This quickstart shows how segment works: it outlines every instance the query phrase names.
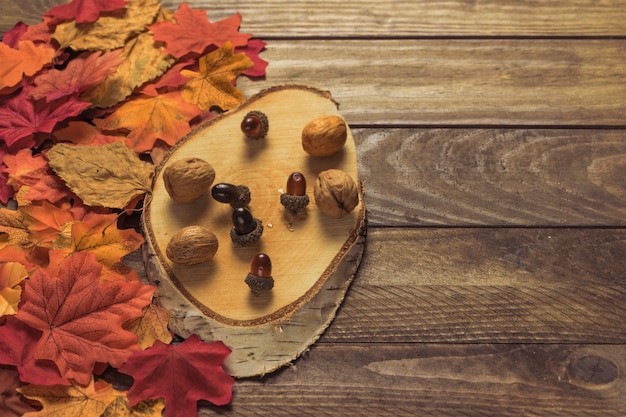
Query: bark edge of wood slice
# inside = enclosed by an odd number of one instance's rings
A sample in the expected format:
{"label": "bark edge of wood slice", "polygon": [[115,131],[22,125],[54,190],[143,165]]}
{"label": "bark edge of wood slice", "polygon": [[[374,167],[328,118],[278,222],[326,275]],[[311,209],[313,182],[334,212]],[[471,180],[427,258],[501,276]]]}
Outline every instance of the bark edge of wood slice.
{"label": "bark edge of wood slice", "polygon": [[[363,188],[358,178],[355,141],[348,126],[348,139],[341,152],[328,158],[310,157],[301,148],[301,130],[308,121],[324,115],[340,115],[338,105],[328,92],[305,86],[288,85],[267,89],[251,97],[238,107],[208,121],[179,142],[157,167],[152,196],[144,211],[143,224],[146,240],[143,249],[143,258],[148,279],[157,288],[155,295],[158,303],[171,312],[170,329],[184,338],[194,334],[206,341],[221,340],[233,350],[224,363],[225,371],[236,377],[264,375],[292,362],[312,345],[331,323],[356,273],[364,251],[366,231],[366,214],[363,202]],[[177,203],[170,199],[163,184],[162,174],[167,165],[189,156],[200,157],[214,166],[216,173],[215,183],[225,182],[250,186],[252,197],[249,207],[254,216],[263,221],[264,231],[258,244],[241,248],[229,239],[232,207],[212,200],[209,192],[191,204]],[[320,212],[313,196],[313,185],[319,172],[332,168],[344,170],[359,184],[359,205],[342,219],[333,219]],[[209,228],[218,236],[219,248],[214,258],[199,265],[185,266],[173,264],[165,254],[165,247],[172,234],[183,227],[198,224]],[[272,259],[275,288],[266,294],[255,297],[244,282],[252,257],[259,252],[268,253]],[[294,215],[280,205],[279,198],[290,172],[303,171],[307,180],[307,192],[311,201],[305,212]],[[269,131],[266,138],[257,141],[245,138],[239,127],[243,116],[252,109],[264,112],[269,120]]]}

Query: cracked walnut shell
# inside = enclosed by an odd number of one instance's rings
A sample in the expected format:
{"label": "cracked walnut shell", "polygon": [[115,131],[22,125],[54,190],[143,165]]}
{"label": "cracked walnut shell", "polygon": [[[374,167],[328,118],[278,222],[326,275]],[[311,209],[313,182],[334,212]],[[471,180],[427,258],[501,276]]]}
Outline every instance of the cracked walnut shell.
{"label": "cracked walnut shell", "polygon": [[313,192],[316,203],[320,210],[332,218],[342,218],[352,211],[358,205],[359,197],[359,191],[357,183],[344,171],[337,169],[329,169],[320,173],[315,183]]}

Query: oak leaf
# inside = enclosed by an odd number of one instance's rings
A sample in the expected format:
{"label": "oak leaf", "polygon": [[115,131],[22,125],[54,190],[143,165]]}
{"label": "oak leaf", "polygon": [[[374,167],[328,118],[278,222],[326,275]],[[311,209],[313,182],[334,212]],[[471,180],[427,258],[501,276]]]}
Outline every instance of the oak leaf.
{"label": "oak leaf", "polygon": [[204,56],[199,59],[199,72],[182,69],[181,74],[186,77],[191,78],[184,86],[182,92],[184,98],[187,102],[197,104],[202,110],[207,110],[216,105],[224,111],[234,108],[244,101],[244,95],[231,83],[235,78],[249,68],[253,66],[253,62],[244,54],[234,54],[230,42],[226,42],[222,47]]}
{"label": "oak leaf", "polygon": [[93,23],[81,24],[71,21],[59,24],[56,28],[53,37],[60,45],[60,50],[69,47],[75,50],[111,50],[123,47],[127,41],[146,31],[146,27],[154,22],[160,8],[160,0],[131,0],[124,11],[124,13],[102,16]]}
{"label": "oak leaf", "polygon": [[51,8],[44,16],[50,18],[52,23],[58,23],[65,20],[73,20],[77,23],[88,23],[95,22],[102,12],[108,12],[120,9],[126,6],[127,0],[74,0],[69,3],[56,6]]}
{"label": "oak leaf", "polygon": [[154,34],[156,40],[164,42],[166,46],[166,51],[175,57],[179,58],[191,52],[201,55],[212,45],[221,47],[229,41],[234,47],[246,45],[251,35],[238,32],[242,16],[238,13],[230,17],[214,23],[209,22],[205,10],[199,9],[192,9],[183,1],[175,14],[176,22],[158,22],[148,27]]}
{"label": "oak leaf", "polygon": [[32,411],[36,411],[38,408],[35,402],[28,400],[16,391],[24,385],[19,379],[19,374],[12,368],[4,367],[0,367],[0,415],[3,417],[21,417],[26,413]]}
{"label": "oak leaf", "polygon": [[22,80],[23,76],[31,76],[37,73],[46,65],[51,63],[56,53],[54,49],[46,45],[37,45],[33,42],[28,40],[18,41],[17,50],[3,43],[0,43],[0,61],[2,64],[0,67],[0,90],[17,85]]}
{"label": "oak leaf", "polygon": [[0,317],[6,315],[11,315],[17,312],[21,294],[21,288],[19,285],[24,279],[28,277],[28,273],[25,267],[21,264],[17,262],[8,262],[0,264]]}
{"label": "oak leaf", "polygon": [[139,96],[123,104],[113,113],[106,118],[102,128],[106,130],[128,129],[130,132],[127,137],[127,145],[137,152],[146,152],[154,147],[155,142],[159,139],[172,146],[191,130],[189,121],[201,113],[197,105],[186,102],[178,91],[153,96]]}
{"label": "oak leaf", "polygon": [[8,174],[7,184],[12,186],[16,190],[20,188],[24,184],[30,186],[36,183],[47,174],[48,164],[42,154],[33,155],[31,149],[24,148],[20,150],[14,155],[9,154],[4,157],[4,162],[7,167],[5,170]]}
{"label": "oak leaf", "polygon": [[150,347],[158,340],[164,343],[168,344],[173,340],[172,335],[168,328],[170,316],[169,310],[160,307],[154,304],[151,304],[145,308],[142,316],[137,318],[132,319],[125,323],[123,327],[137,335],[139,347],[144,350]]}
{"label": "oak leaf", "polygon": [[69,381],[61,377],[56,366],[52,361],[35,359],[35,351],[37,342],[41,336],[42,332],[27,325],[13,316],[9,316],[4,325],[0,326],[0,363],[16,367],[21,381],[29,383],[47,385],[57,384],[64,385],[68,385]]}
{"label": "oak leaf", "polygon": [[108,52],[85,52],[72,59],[62,70],[54,69],[38,76],[34,80],[36,86],[30,93],[35,100],[39,100],[44,98],[49,102],[65,96],[78,95],[92,86],[99,83],[109,74],[115,71],[116,67],[120,65],[123,61],[121,55],[123,49],[120,49]]}
{"label": "oak leaf", "polygon": [[66,144],[57,144],[50,149],[47,154],[50,165],[54,170],[66,183],[72,191],[82,199],[86,205],[123,209],[135,198],[142,194],[151,192],[151,186],[154,173],[154,168],[151,164],[141,161],[137,155],[122,142],[114,142],[109,144],[97,146],[74,146]]}
{"label": "oak leaf", "polygon": [[33,385],[27,385],[17,389],[21,394],[30,399],[39,401],[43,407],[42,411],[26,413],[23,417],[99,417],[105,410],[109,404],[115,400],[118,394],[111,384],[103,381],[94,382],[93,377],[84,387],[76,384],[69,386],[55,385],[51,386]]}
{"label": "oak leaf", "polygon": [[[0,136],[4,139],[10,151],[18,145],[22,145],[21,139],[38,132],[51,133],[57,123],[66,119],[80,114],[85,108],[89,107],[90,103],[78,100],[73,95],[50,102],[43,100],[33,100],[30,96],[30,91],[33,87],[27,86],[14,95],[0,97]],[[31,139],[28,144],[35,144]]]}
{"label": "oak leaf", "polygon": [[90,102],[95,106],[105,108],[113,106],[123,101],[138,87],[153,80],[163,74],[174,62],[174,58],[164,52],[164,48],[155,42],[151,33],[145,32],[131,39],[126,43],[121,57],[123,61],[112,74],[108,75],[101,83],[88,90],[80,98]]}
{"label": "oak leaf", "polygon": [[55,361],[62,378],[74,379],[80,384],[87,384],[97,363],[108,363],[117,368],[126,361],[133,351],[138,350],[137,337],[121,327],[124,322],[132,318],[140,316],[144,307],[150,303],[154,288],[135,281],[127,282],[119,280],[100,285],[99,281],[102,268],[92,253],[76,252],[62,261],[59,265],[37,270],[26,283],[22,297],[23,303],[15,317],[32,327],[42,331],[42,336],[36,345],[35,358]]}
{"label": "oak leaf", "polygon": [[131,406],[145,399],[165,398],[165,417],[186,416],[193,416],[197,414],[197,400],[207,400],[216,405],[225,405],[231,401],[234,379],[223,371],[222,365],[231,350],[221,342],[204,343],[196,335],[192,335],[179,345],[169,345],[158,341],[150,348],[144,351],[133,353],[126,363],[117,370],[133,377],[135,382],[127,393]]}

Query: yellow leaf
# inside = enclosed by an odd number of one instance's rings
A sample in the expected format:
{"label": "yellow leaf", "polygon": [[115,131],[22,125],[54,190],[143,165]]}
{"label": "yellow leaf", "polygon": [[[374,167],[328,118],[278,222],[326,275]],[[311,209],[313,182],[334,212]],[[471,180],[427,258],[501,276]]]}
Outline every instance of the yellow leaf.
{"label": "yellow leaf", "polygon": [[0,317],[6,315],[11,315],[16,313],[18,309],[18,305],[20,301],[21,293],[21,288],[19,285],[28,275],[26,268],[21,264],[17,262],[8,262],[0,265]]}
{"label": "yellow leaf", "polygon": [[199,59],[199,72],[187,70],[180,71],[182,75],[192,79],[185,84],[182,93],[184,98],[187,102],[197,104],[202,110],[208,110],[215,105],[225,111],[234,108],[244,101],[243,94],[231,83],[235,78],[254,64],[244,53],[234,54],[230,41],[226,42],[222,47],[204,56]]}
{"label": "yellow leaf", "polygon": [[144,350],[152,346],[156,340],[169,344],[173,339],[168,327],[170,316],[170,311],[150,303],[150,305],[145,308],[142,316],[128,321],[123,325],[124,329],[132,332],[137,335],[139,347]]}
{"label": "yellow leaf", "polygon": [[160,10],[160,0],[131,0],[126,9],[121,12],[101,17],[93,23],[86,24],[84,23],[78,24],[73,21],[62,23],[57,26],[53,36],[60,44],[60,50],[69,47],[75,50],[111,50],[123,47],[128,40],[146,31],[146,27],[154,22]]}
{"label": "yellow leaf", "polygon": [[0,240],[0,249],[9,246],[27,247],[31,245],[28,228],[24,223],[24,219],[22,213],[18,210],[13,210],[4,208],[0,208],[0,233],[4,236]]}
{"label": "yellow leaf", "polygon": [[140,160],[138,156],[121,141],[108,144],[95,146],[75,146],[64,144],[57,144],[48,151],[49,164],[76,194],[88,205],[123,209],[136,197],[145,193],[150,193],[154,169],[153,165]]}
{"label": "yellow leaf", "polygon": [[133,408],[129,407],[128,398],[124,395],[119,395],[105,410],[99,417],[162,417],[162,413],[165,406],[165,403],[163,399],[151,400],[145,400],[137,404]]}
{"label": "yellow leaf", "polygon": [[175,60],[172,56],[165,53],[164,48],[155,43],[152,33],[146,32],[132,39],[125,44],[122,55],[123,63],[119,65],[114,73],[108,75],[102,82],[83,94],[81,99],[91,102],[96,106],[104,108],[113,106],[127,98],[135,88],[160,76],[172,65]]}
{"label": "yellow leaf", "polygon": [[27,385],[17,390],[27,398],[39,401],[42,405],[43,409],[39,411],[26,413],[23,417],[99,417],[116,398],[120,394],[110,384],[100,381],[94,383],[93,379],[87,387],[82,387],[78,385],[67,386],[57,385],[47,386],[31,385]]}

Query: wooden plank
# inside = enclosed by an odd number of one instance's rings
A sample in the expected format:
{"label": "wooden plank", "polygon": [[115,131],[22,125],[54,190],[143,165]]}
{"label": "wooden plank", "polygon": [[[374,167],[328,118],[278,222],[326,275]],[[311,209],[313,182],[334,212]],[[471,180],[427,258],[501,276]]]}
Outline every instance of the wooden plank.
{"label": "wooden plank", "polygon": [[[361,0],[348,2],[330,1],[285,0],[267,1],[228,1],[212,2],[204,0],[188,0],[190,7],[206,9],[211,21],[217,21],[238,12],[243,16],[242,31],[264,38],[306,37],[310,38],[329,37],[381,37],[388,38],[460,36],[469,37],[514,36],[594,36],[613,37],[626,35],[626,2],[622,0],[599,2],[595,0],[552,1],[548,2],[490,0],[478,2],[471,0],[445,1],[414,1],[390,0],[383,2],[372,0]],[[7,30],[20,19],[31,25],[40,22],[43,13],[55,5],[65,3],[65,0],[32,0],[26,1],[2,0],[3,15],[0,19],[0,32]],[[181,1],[164,1],[163,6],[176,10]]]}
{"label": "wooden plank", "polygon": [[420,344],[377,345],[367,343],[360,345],[318,344],[292,367],[268,378],[243,380],[235,383],[233,403],[226,408],[203,405],[198,416],[233,414],[240,416],[272,415],[277,416],[309,415],[348,416],[484,416],[587,416],[591,415],[622,416],[626,410],[625,387],[626,346],[578,345],[442,345]]}
{"label": "wooden plank", "polygon": [[359,160],[359,173],[365,184],[365,199],[370,225],[395,226],[428,225],[510,225],[519,226],[626,225],[626,186],[623,179],[626,174],[626,143],[624,130],[474,129],[353,129]]}
{"label": "wooden plank", "polygon": [[[513,1],[491,0],[477,2],[472,0],[443,1],[363,0],[346,2],[335,0],[310,2],[306,0],[248,1],[225,1],[189,0],[190,6],[205,8],[212,20],[222,19],[238,11],[243,15],[242,31],[266,38],[287,37],[386,37],[494,36],[626,36],[626,1],[600,2],[596,0],[549,1]],[[173,9],[177,8],[178,1],[167,1],[163,4]]]}
{"label": "wooden plank", "polygon": [[536,342],[547,343],[626,343],[626,229],[529,229],[473,228],[419,229],[371,228],[368,232],[365,254],[358,273],[335,320],[321,339],[326,342],[415,343],[445,342],[500,343]]}
{"label": "wooden plank", "polygon": [[271,41],[262,56],[270,62],[265,81],[239,80],[238,85],[248,97],[261,89],[282,84],[303,84],[331,91],[349,124],[400,125],[455,125],[592,126],[623,125],[626,111],[626,53],[626,39],[591,40],[363,40],[298,41]]}

